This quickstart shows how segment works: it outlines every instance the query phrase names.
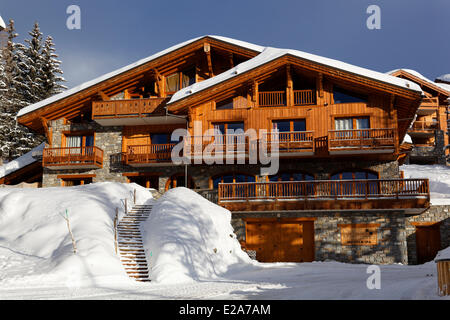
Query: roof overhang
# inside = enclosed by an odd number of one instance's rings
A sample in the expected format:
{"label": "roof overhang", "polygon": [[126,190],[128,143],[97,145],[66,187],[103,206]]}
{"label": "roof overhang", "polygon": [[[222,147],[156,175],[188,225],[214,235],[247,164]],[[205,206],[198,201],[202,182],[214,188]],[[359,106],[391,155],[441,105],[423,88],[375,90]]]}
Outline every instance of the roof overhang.
{"label": "roof overhang", "polygon": [[206,42],[214,48],[226,50],[250,58],[256,56],[263,48],[263,47],[249,43],[224,37],[208,35],[190,40],[176,45],[129,65],[109,73],[53,96],[49,98],[21,109],[17,115],[18,122],[36,131],[42,131],[41,121],[36,120],[43,117],[47,120],[53,120],[66,114],[71,112],[67,109],[79,108],[83,108],[83,103],[89,103],[102,91],[113,85],[119,85],[129,80],[138,75],[153,69],[157,66],[163,64],[168,61],[179,58],[188,52],[200,49]]}
{"label": "roof overhang", "polygon": [[429,88],[445,96],[450,96],[450,91],[445,90],[445,89],[431,81],[432,80],[425,80],[425,78],[420,77],[417,75],[413,74],[407,70],[403,69],[400,69],[389,72],[390,75],[397,77],[402,76],[408,79],[421,85]]}

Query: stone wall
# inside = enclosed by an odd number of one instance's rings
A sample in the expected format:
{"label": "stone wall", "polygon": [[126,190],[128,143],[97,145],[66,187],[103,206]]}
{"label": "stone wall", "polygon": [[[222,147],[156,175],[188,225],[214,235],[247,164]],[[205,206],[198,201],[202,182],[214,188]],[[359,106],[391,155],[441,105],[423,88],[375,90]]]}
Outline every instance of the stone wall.
{"label": "stone wall", "polygon": [[[407,246],[404,215],[400,212],[379,213],[357,212],[338,213],[331,212],[327,213],[317,212],[304,213],[300,212],[269,212],[265,213],[233,213],[232,218],[232,224],[239,240],[245,240],[245,226],[243,218],[272,218],[313,217],[317,219],[314,221],[315,253],[315,261],[320,261],[331,260],[343,262],[377,264],[408,263]],[[373,246],[363,245],[341,245],[341,239],[340,228],[337,224],[359,224],[362,223],[373,223],[380,224],[377,236],[378,240],[378,244]]]}

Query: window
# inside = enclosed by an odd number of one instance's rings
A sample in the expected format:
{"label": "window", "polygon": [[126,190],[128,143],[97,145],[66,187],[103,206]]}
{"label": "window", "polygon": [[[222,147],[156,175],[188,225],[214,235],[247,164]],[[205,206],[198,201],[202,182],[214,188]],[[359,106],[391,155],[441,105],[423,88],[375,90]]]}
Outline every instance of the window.
{"label": "window", "polygon": [[273,181],[271,182],[278,181],[301,181],[314,180],[314,176],[304,173],[299,173],[290,172],[286,173],[280,173],[276,175],[270,176],[269,177],[269,181]]}
{"label": "window", "polygon": [[333,96],[334,102],[335,104],[346,103],[364,102],[366,103],[368,102],[368,98],[366,95],[358,93],[352,92],[348,90],[335,86],[333,88]]}
{"label": "window", "polygon": [[[310,195],[314,194],[314,183],[303,183],[296,186],[289,184],[282,184],[277,187],[277,191],[279,195],[283,195],[288,197],[297,196],[301,196]],[[280,173],[276,175],[270,176],[268,177],[270,182],[298,181],[310,181],[314,180],[314,176],[305,173],[297,172],[286,172],[284,173]]]}
{"label": "window", "polygon": [[273,129],[278,129],[279,132],[290,132],[294,131],[297,132],[302,131],[306,131],[306,121],[303,119],[297,119],[295,120],[276,120],[272,121]]}
{"label": "window", "polygon": [[244,129],[244,122],[231,122],[229,123],[218,123],[214,124],[214,129],[217,134],[225,135],[226,139],[222,136],[220,136],[215,139],[215,143],[220,144],[224,144],[225,142],[228,144],[241,144],[245,142]]}
{"label": "window", "polygon": [[255,182],[255,176],[250,175],[246,174],[235,173],[231,173],[229,174],[225,174],[217,176],[213,178],[212,179],[212,185],[213,189],[218,189],[219,182],[220,183],[229,183],[250,182]]}
{"label": "window", "polygon": [[63,186],[66,187],[82,185],[88,184],[92,183],[92,177],[88,177],[86,178],[63,178],[62,181]]}
{"label": "window", "polygon": [[228,98],[230,99],[227,99],[220,101],[216,103],[216,110],[220,110],[233,109],[233,98]]}
{"label": "window", "polygon": [[[363,195],[378,194],[379,190],[378,181],[372,181],[374,182],[368,181],[370,182],[361,182],[334,184],[332,186],[332,194],[345,195]],[[331,176],[331,180],[371,180],[378,179],[378,174],[373,172],[367,171],[343,171],[335,174]]]}
{"label": "window", "polygon": [[[166,185],[166,190],[173,188],[180,187],[185,187],[185,183],[186,181],[184,173],[174,174],[167,182]],[[195,185],[193,179],[188,174],[188,188],[193,189],[195,188]]]}
{"label": "window", "polygon": [[370,127],[370,118],[368,117],[347,117],[345,118],[335,118],[335,130],[343,130],[362,129],[369,129]]}
{"label": "window", "polygon": [[364,179],[362,180],[371,179],[378,179],[378,175],[379,174],[368,171],[347,171],[343,172],[337,173],[331,176],[331,180],[347,180]]}
{"label": "window", "polygon": [[166,76],[166,92],[170,94],[172,94],[183,88],[195,83],[195,69],[193,68],[182,72],[177,72],[170,75]]}
{"label": "window", "polygon": [[94,145],[94,135],[92,134],[81,135],[72,134],[65,134],[64,139],[65,137],[65,145],[67,149],[66,152],[72,154],[86,154],[93,153],[93,148],[86,148],[89,147],[93,147]]}

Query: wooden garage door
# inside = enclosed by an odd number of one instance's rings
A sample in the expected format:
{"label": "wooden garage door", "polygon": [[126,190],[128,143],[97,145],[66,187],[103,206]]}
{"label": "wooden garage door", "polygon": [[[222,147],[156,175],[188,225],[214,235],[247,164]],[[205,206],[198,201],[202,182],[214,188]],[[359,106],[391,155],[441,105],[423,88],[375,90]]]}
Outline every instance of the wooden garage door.
{"label": "wooden garage door", "polygon": [[255,250],[257,260],[263,262],[309,262],[314,260],[314,221],[308,221],[272,220],[263,219],[256,221],[246,221],[246,246],[248,250]]}

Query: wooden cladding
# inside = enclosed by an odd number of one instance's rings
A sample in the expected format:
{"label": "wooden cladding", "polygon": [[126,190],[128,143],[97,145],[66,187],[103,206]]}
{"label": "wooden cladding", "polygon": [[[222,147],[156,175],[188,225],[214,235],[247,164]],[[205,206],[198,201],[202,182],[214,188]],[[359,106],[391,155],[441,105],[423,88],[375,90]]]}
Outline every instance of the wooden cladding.
{"label": "wooden cladding", "polygon": [[378,244],[378,229],[381,224],[338,224],[338,227],[340,227],[341,239],[341,244],[344,246],[354,245],[361,246],[373,246]]}
{"label": "wooden cladding", "polygon": [[44,148],[43,153],[43,159],[42,163],[43,167],[58,169],[83,168],[101,168],[103,164],[103,150],[95,146],[87,146],[83,147],[72,147],[50,148]]}
{"label": "wooden cladding", "polygon": [[429,184],[428,179],[393,179],[387,180],[373,179],[371,180],[326,180],[304,181],[259,182],[239,183],[227,183],[219,184],[219,202],[232,201],[263,200],[330,199],[371,199],[394,198],[399,199],[413,197],[424,197],[429,199]]}
{"label": "wooden cladding", "polygon": [[338,150],[344,148],[371,149],[383,149],[387,148],[394,149],[396,146],[396,130],[392,129],[357,129],[353,130],[333,130],[329,131],[329,150]]}
{"label": "wooden cladding", "polygon": [[92,102],[92,119],[107,118],[132,117],[143,117],[151,115],[158,111],[161,111],[167,100],[167,98],[150,98],[146,99],[139,99],[119,100],[97,101]]}

